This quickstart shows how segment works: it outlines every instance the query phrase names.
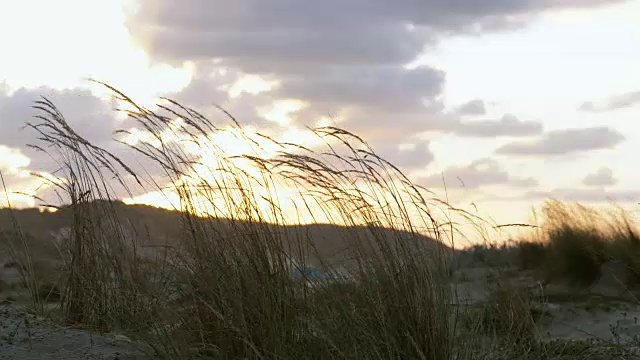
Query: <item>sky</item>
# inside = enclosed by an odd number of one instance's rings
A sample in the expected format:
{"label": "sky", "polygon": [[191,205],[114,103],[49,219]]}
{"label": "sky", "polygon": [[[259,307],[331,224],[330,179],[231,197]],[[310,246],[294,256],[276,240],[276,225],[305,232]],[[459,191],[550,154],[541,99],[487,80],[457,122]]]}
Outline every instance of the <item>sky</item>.
{"label": "sky", "polygon": [[[206,114],[213,114],[218,103],[244,124],[299,140],[304,125],[322,125],[330,121],[362,136],[375,150],[402,169],[416,183],[448,197],[452,203],[476,208],[499,223],[528,222],[531,209],[549,198],[597,204],[612,202],[632,208],[640,202],[640,172],[636,166],[640,141],[640,0],[329,0],[323,1],[265,0],[92,0],[0,0],[0,42],[4,48],[0,63],[0,167],[10,192],[38,193],[41,180],[31,173],[50,174],[52,162],[24,145],[34,141],[34,134],[19,129],[35,113],[30,106],[43,94],[57,104],[78,132],[100,145],[110,143],[113,131],[129,124],[114,112],[113,103],[103,90],[86,80],[90,77],[112,84],[145,106],[151,106],[160,95],[173,98]],[[14,193],[10,197],[15,206],[34,206],[32,198]],[[138,202],[153,202],[154,196],[139,194]]]}

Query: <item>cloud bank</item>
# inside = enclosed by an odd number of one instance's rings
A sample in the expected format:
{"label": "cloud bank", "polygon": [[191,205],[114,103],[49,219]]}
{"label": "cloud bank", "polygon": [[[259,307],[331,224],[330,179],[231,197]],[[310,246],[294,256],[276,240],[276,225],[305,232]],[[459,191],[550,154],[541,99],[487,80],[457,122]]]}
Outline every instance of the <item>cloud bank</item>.
{"label": "cloud bank", "polygon": [[604,167],[600,167],[596,172],[586,175],[583,181],[583,185],[594,187],[598,187],[615,185],[617,183],[617,179],[613,176],[613,172],[610,168]]}
{"label": "cloud bank", "polygon": [[484,186],[497,185],[506,185],[521,188],[534,187],[539,184],[534,178],[530,177],[522,178],[514,177],[500,167],[497,161],[490,159],[481,159],[473,162],[466,166],[458,167],[451,167],[444,170],[443,174],[435,174],[416,180],[421,184],[429,188],[455,188],[476,189]]}
{"label": "cloud bank", "polygon": [[498,154],[520,156],[553,156],[570,154],[602,149],[610,149],[621,143],[625,138],[621,133],[613,129],[606,127],[593,127],[591,128],[556,130],[547,132],[541,137],[537,139],[528,141],[518,141],[507,144],[500,147],[495,151]]}

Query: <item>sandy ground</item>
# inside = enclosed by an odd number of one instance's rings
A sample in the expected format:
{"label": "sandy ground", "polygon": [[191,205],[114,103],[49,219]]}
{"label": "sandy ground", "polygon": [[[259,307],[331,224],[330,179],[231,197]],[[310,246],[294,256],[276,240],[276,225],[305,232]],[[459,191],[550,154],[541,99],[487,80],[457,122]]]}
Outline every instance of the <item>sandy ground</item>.
{"label": "sandy ground", "polygon": [[146,359],[139,346],[133,343],[124,336],[110,334],[102,335],[80,330],[63,328],[55,325],[41,318],[29,314],[13,305],[4,304],[0,306],[0,359],[67,359],[71,360],[80,359],[118,359],[122,360],[137,359]]}
{"label": "sandy ground", "polygon": [[457,291],[459,296],[458,302],[467,306],[476,306],[490,301],[489,290],[500,278],[518,286],[529,289],[531,308],[543,314],[536,322],[538,337],[542,340],[576,340],[593,339],[622,344],[640,344],[640,303],[637,299],[637,295],[632,294],[605,274],[603,279],[587,289],[571,288],[565,285],[555,284],[543,284],[537,281],[529,274],[513,270],[497,272],[487,267],[474,267],[460,270],[456,275],[458,279]]}
{"label": "sandy ground", "polygon": [[20,279],[18,271],[12,267],[5,267],[0,261],[0,359],[16,359],[20,360],[41,359],[67,359],[71,360],[90,359],[111,359],[115,360],[146,359],[140,345],[134,343],[124,336],[115,334],[98,334],[87,331],[62,327],[47,319],[33,315],[27,309],[27,303],[28,295],[20,285]]}
{"label": "sandy ground", "polygon": [[[529,289],[531,296],[531,307],[543,314],[536,323],[538,337],[542,340],[594,339],[623,344],[640,344],[640,303],[635,296],[616,284],[609,276],[588,289],[573,289],[556,284],[540,284],[530,274],[512,269],[498,272],[483,265],[459,269],[455,275],[457,279],[458,304],[462,306],[477,307],[488,302],[491,287],[500,279],[506,279],[517,286]],[[141,346],[121,335],[111,334],[99,334],[77,329],[64,328],[44,318],[34,316],[27,311],[28,296],[20,284],[19,273],[15,267],[7,266],[0,261],[0,359],[146,359]]]}

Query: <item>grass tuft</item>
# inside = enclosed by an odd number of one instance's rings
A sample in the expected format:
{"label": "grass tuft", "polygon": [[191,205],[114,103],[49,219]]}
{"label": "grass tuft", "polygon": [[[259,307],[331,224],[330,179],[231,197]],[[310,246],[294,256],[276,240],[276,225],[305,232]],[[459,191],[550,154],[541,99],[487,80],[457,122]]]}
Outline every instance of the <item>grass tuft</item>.
{"label": "grass tuft", "polygon": [[640,284],[640,256],[640,237],[638,231],[631,222],[628,214],[621,210],[607,211],[578,204],[564,203],[557,201],[549,201],[544,208],[544,221],[537,234],[536,240],[522,241],[516,244],[517,252],[516,261],[520,268],[540,270],[548,281],[561,280],[580,286],[590,286],[601,278],[605,264],[620,263],[625,273],[621,280],[622,285],[633,286]]}

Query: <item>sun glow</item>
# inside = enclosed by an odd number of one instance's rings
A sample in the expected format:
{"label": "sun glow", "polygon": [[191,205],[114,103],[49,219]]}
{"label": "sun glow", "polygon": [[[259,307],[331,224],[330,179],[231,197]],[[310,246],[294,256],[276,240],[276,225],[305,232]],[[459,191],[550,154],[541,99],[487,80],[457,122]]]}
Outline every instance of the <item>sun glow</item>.
{"label": "sun glow", "polygon": [[43,172],[32,173],[23,169],[16,174],[12,175],[0,169],[4,180],[10,183],[5,183],[3,188],[0,188],[1,192],[0,197],[0,207],[5,207],[10,206],[14,208],[28,208],[35,207],[42,204],[40,199],[42,193],[56,184],[61,185],[64,180],[56,176],[49,173]]}
{"label": "sun glow", "polygon": [[[152,64],[147,54],[135,46],[125,25],[125,5],[129,4],[129,0],[61,0],[57,1],[39,0],[0,0],[0,41],[3,45],[3,55],[0,59],[0,82],[5,82],[10,90],[46,86],[56,89],[64,89],[89,86],[87,79],[91,78],[112,84],[135,98],[144,106],[156,104],[155,97],[160,93],[179,90],[189,83],[191,76],[191,67],[186,63],[181,69],[161,64]],[[89,87],[99,95],[105,95],[97,85]]]}
{"label": "sun glow", "polygon": [[236,98],[245,93],[256,95],[263,92],[270,91],[275,88],[279,85],[279,81],[270,80],[266,80],[259,76],[250,74],[245,74],[237,79],[235,83],[230,86],[227,91],[230,98]]}
{"label": "sun glow", "polygon": [[0,144],[0,171],[10,175],[14,175],[22,177],[28,176],[28,172],[25,173],[25,168],[28,167],[31,162],[31,159],[25,155],[18,149],[11,148]]}
{"label": "sun glow", "polygon": [[[280,152],[295,153],[299,150],[295,143],[310,148],[329,143],[329,139],[323,139],[311,130],[292,128],[262,136],[253,128],[226,128],[211,134],[187,141],[188,136],[180,136],[181,122],[176,122],[171,136],[161,135],[163,143],[174,142],[194,160],[181,171],[182,175],[176,180],[158,190],[123,200],[128,204],[142,204],[170,209],[189,210],[197,214],[240,219],[262,219],[266,221],[284,223],[306,223],[325,222],[338,223],[347,221],[340,214],[341,209],[355,206],[351,200],[339,200],[340,195],[332,194],[330,190],[289,178],[288,173],[260,167],[253,157],[267,160],[276,158]],[[381,186],[364,181],[355,181],[336,186],[346,186],[345,191],[357,194],[374,191],[380,197],[389,196]],[[130,141],[144,143],[148,137],[141,132],[137,132]],[[348,216],[359,217],[351,212]],[[357,222],[366,222],[363,217]],[[337,209],[326,211],[333,206]],[[340,201],[348,202],[340,205]]]}
{"label": "sun glow", "polygon": [[292,114],[304,108],[308,105],[306,102],[294,99],[285,99],[276,101],[268,107],[258,108],[258,112],[267,120],[284,127],[293,123]]}

